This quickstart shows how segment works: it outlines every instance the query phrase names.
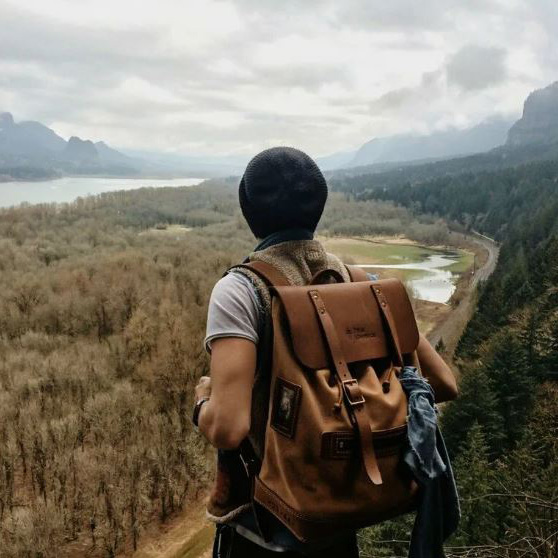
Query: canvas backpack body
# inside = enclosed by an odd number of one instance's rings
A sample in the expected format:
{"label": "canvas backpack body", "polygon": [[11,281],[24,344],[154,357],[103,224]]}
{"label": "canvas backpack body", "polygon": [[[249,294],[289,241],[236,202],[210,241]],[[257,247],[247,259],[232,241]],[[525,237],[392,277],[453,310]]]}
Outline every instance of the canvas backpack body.
{"label": "canvas backpack body", "polygon": [[[407,443],[406,433],[407,399],[397,378],[404,364],[417,364],[415,351],[420,339],[412,307],[403,284],[395,279],[369,281],[367,275],[357,268],[350,268],[352,283],[343,283],[339,272],[325,270],[308,286],[291,286],[275,268],[263,261],[244,264],[269,285],[272,295],[271,316],[273,332],[270,401],[263,457],[254,475],[253,499],[279,519],[301,541],[310,542],[343,530],[368,526],[413,510],[416,506],[418,486],[400,459]],[[324,277],[338,281],[319,284]]]}

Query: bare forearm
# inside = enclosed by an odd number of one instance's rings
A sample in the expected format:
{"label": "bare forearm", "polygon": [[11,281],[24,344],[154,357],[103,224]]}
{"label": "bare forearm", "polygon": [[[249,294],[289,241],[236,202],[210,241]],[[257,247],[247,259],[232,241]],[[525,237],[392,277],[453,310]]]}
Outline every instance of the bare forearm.
{"label": "bare forearm", "polygon": [[240,417],[231,410],[227,410],[219,409],[219,405],[215,405],[215,400],[211,399],[202,406],[199,417],[199,430],[213,446],[219,449],[234,449],[238,447],[242,441],[248,434],[250,426],[250,416]]}
{"label": "bare forearm", "polygon": [[[422,374],[429,380],[436,395],[436,400],[449,400],[455,398],[458,392],[456,381],[452,370],[426,338],[421,333],[418,347],[416,351]],[[441,377],[444,381],[440,382]]]}
{"label": "bare forearm", "polygon": [[215,340],[212,344],[211,371],[211,380],[207,378],[206,382],[210,382],[210,390],[202,386],[197,387],[197,400],[204,396],[211,398],[202,406],[198,419],[198,425],[200,430],[212,445],[220,449],[232,449],[238,447],[250,430],[251,399],[256,361],[256,348],[253,342],[240,338],[223,338]]}

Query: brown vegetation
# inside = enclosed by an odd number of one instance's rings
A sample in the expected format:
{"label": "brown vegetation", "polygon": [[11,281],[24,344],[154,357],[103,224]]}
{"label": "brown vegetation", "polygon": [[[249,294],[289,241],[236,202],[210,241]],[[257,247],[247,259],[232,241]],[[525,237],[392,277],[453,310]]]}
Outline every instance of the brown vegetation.
{"label": "brown vegetation", "polygon": [[[190,424],[193,384],[209,365],[203,347],[207,299],[220,273],[251,249],[253,241],[238,212],[235,189],[226,184],[207,184],[199,188],[150,190],[106,194],[59,206],[34,206],[0,211],[0,545],[3,557],[53,557],[75,555],[110,556],[136,548],[146,525],[165,520],[186,507],[206,485],[210,469],[210,453]],[[412,221],[407,211],[384,203],[356,203],[333,194],[321,232],[388,233],[396,229],[409,235],[408,225],[439,238],[441,224]],[[140,234],[145,231],[174,224],[193,228],[188,234]]]}

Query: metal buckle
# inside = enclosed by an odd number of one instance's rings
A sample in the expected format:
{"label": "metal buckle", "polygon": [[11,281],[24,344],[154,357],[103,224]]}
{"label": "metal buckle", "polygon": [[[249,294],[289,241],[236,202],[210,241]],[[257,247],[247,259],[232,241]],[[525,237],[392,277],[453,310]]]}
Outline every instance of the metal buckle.
{"label": "metal buckle", "polygon": [[[357,380],[353,378],[342,381],[343,391],[346,397],[349,404],[352,406],[364,405],[365,401],[364,397],[361,391]],[[360,394],[360,398],[357,400],[352,400],[351,387],[355,385],[357,389]]]}

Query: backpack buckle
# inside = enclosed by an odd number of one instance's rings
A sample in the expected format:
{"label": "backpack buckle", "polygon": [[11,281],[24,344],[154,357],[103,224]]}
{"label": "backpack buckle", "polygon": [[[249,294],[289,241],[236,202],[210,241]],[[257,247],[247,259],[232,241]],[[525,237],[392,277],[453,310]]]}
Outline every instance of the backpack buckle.
{"label": "backpack buckle", "polygon": [[348,402],[352,407],[362,405],[366,402],[361,391],[357,380],[353,378],[345,380],[342,381],[343,391]]}

